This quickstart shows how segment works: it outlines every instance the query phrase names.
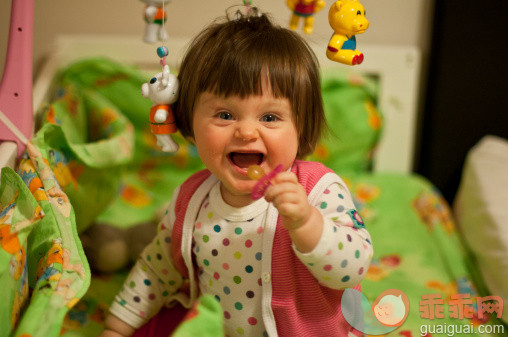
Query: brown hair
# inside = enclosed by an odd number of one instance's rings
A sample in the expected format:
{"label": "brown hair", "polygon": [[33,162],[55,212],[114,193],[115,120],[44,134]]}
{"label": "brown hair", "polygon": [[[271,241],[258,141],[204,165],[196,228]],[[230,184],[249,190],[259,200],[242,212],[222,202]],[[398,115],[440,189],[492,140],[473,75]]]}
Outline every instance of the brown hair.
{"label": "brown hair", "polygon": [[178,128],[184,137],[193,137],[192,122],[194,105],[200,94],[206,92],[225,97],[236,95],[243,97],[262,94],[262,76],[267,76],[275,98],[285,97],[289,100],[294,114],[299,143],[297,157],[301,159],[312,153],[322,131],[326,126],[321,93],[317,58],[304,40],[293,31],[273,25],[266,14],[256,15],[242,15],[238,15],[234,20],[228,19],[224,22],[215,22],[199,33],[190,46],[184,58],[179,71],[180,91],[179,97],[175,105],[175,112]]}

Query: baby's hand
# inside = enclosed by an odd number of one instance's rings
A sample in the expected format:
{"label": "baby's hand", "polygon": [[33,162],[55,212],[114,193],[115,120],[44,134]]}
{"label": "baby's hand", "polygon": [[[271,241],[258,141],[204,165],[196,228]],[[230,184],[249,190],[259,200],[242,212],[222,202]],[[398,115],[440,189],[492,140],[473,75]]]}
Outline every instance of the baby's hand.
{"label": "baby's hand", "polygon": [[265,198],[268,202],[272,202],[281,215],[282,223],[287,230],[293,230],[298,228],[308,221],[312,212],[312,206],[309,204],[307,195],[302,185],[299,183],[295,174],[291,172],[282,172],[271,179],[271,185],[265,190]]}

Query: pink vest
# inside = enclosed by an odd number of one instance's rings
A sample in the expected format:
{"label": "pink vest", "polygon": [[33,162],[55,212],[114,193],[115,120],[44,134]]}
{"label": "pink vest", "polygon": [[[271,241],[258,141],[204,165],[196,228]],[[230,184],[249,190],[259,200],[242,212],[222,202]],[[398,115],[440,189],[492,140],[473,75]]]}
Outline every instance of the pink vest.
{"label": "pink vest", "polygon": [[[294,253],[291,240],[288,231],[282,226],[280,216],[277,222],[272,251],[272,296],[271,305],[276,323],[277,331],[279,336],[348,336],[348,331],[352,331],[357,335],[362,335],[347,323],[342,314],[340,306],[343,290],[336,290],[320,285],[308,269],[298,258]],[[175,206],[176,217],[172,234],[172,252],[177,270],[185,277],[190,277],[183,259],[181,247],[183,223],[187,207],[192,196],[196,190],[211,174],[207,169],[193,175],[182,184]],[[296,160],[291,171],[297,175],[299,181],[309,194],[315,185],[323,175],[332,171],[320,163]],[[354,289],[361,290],[359,283]]]}

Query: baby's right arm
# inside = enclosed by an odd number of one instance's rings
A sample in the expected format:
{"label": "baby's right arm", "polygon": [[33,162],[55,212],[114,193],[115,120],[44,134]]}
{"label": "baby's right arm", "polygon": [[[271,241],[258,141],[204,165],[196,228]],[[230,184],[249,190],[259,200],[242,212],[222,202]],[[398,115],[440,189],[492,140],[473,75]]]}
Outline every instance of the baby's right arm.
{"label": "baby's right arm", "polygon": [[141,254],[136,264],[131,270],[120,291],[116,296],[110,308],[110,314],[107,318],[105,325],[106,329],[101,336],[129,336],[156,314],[162,307],[170,302],[172,297],[179,292],[184,280],[175,268],[171,252],[171,236],[175,215],[175,201],[180,189],[176,189],[173,195],[173,199],[164,217],[159,225],[158,233],[152,241]]}

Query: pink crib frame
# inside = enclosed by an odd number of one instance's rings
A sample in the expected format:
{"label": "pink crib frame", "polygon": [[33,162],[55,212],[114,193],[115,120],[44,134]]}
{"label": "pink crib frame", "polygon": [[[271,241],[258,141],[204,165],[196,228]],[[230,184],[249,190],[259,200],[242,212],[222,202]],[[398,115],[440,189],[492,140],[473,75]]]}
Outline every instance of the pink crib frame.
{"label": "pink crib frame", "polygon": [[[15,126],[19,129],[26,139],[31,139],[34,130],[32,100],[33,90],[32,80],[33,68],[33,26],[34,0],[12,0],[11,15],[8,46],[3,76],[0,85],[0,109]],[[0,142],[15,142],[17,145],[17,154],[18,158],[22,155],[25,150],[26,146],[4,123],[0,122]]]}

